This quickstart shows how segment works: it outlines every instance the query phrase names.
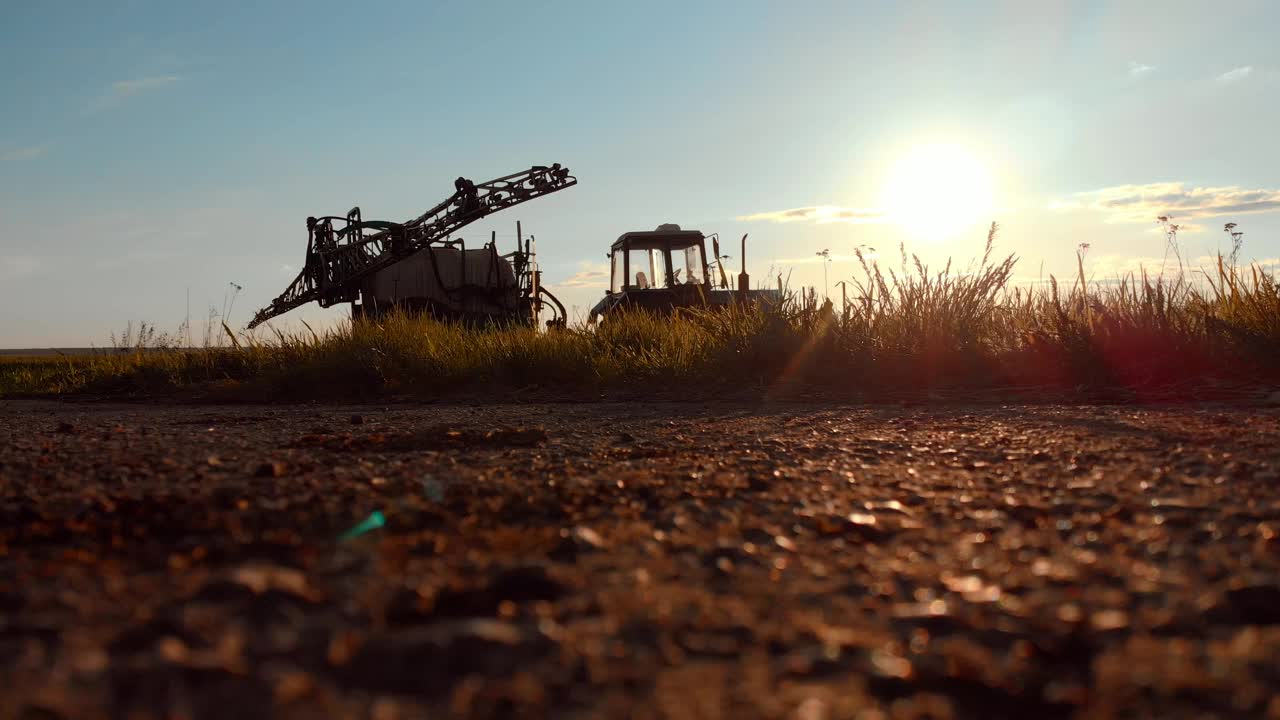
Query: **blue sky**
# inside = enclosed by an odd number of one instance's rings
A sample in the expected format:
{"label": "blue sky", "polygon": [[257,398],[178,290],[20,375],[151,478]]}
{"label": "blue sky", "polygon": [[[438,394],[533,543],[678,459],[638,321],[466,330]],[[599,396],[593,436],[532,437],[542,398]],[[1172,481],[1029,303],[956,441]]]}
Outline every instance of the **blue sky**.
{"label": "blue sky", "polygon": [[[1279,4],[1272,2],[1036,2],[262,3],[139,2],[11,3],[0,27],[0,347],[102,345],[131,319],[176,329],[190,297],[197,332],[209,306],[222,310],[231,281],[243,287],[230,318],[236,327],[288,285],[304,255],[306,215],[340,213],[359,203],[367,217],[407,220],[449,194],[458,174],[479,181],[539,164],[563,163],[578,175],[580,186],[500,214],[461,233],[466,238],[513,240],[516,219],[537,237],[546,282],[582,313],[601,295],[598,274],[609,242],[622,232],[674,222],[734,239],[749,231],[749,270],[791,272],[791,284],[822,284],[821,264],[806,261],[823,248],[844,259],[857,245],[889,249],[902,240],[926,259],[973,257],[990,218],[1002,222],[1001,249],[1020,255],[1020,276],[1069,271],[1079,242],[1089,242],[1088,264],[1097,278],[1161,259],[1164,243],[1153,217],[1171,212],[1182,225],[1183,254],[1194,259],[1220,247],[1224,221],[1239,222],[1247,258],[1280,258],[1280,144],[1271,140],[1280,120]],[[920,178],[910,173],[886,201],[885,185],[921,147],[957,147],[980,163],[992,204],[946,222],[945,236],[921,236],[900,215],[968,207],[975,178],[963,163]],[[312,307],[284,317],[324,321],[341,313]],[[830,265],[832,282],[854,271],[843,259]]]}

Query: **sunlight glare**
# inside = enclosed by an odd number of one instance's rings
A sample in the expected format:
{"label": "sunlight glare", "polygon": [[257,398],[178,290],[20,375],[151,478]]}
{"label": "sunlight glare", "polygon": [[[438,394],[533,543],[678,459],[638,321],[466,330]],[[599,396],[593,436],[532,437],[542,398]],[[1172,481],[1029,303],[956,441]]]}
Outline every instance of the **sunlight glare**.
{"label": "sunlight glare", "polygon": [[975,154],[959,144],[936,143],[916,145],[895,162],[886,179],[883,190],[884,207],[892,221],[899,225],[914,239],[930,241],[946,240],[978,224],[989,222],[993,207],[993,183],[988,166]]}

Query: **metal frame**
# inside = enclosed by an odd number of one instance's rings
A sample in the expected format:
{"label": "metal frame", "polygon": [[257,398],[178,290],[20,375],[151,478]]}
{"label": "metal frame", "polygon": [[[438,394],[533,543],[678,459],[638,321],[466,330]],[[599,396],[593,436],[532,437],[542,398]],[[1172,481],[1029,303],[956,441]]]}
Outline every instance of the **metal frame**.
{"label": "metal frame", "polygon": [[[457,178],[453,195],[417,218],[401,223],[363,221],[358,206],[345,215],[307,218],[308,238],[306,261],[301,272],[281,295],[255,315],[247,327],[251,329],[272,318],[313,301],[325,308],[341,302],[355,302],[359,297],[361,280],[419,251],[432,246],[447,246],[452,232],[500,210],[576,185],[576,180],[567,169],[555,164],[549,167],[539,166],[478,184],[461,177]],[[535,303],[540,303],[543,295],[548,295],[563,315],[563,306],[541,287],[539,274],[529,256],[516,262],[517,277],[527,277],[526,291]]]}

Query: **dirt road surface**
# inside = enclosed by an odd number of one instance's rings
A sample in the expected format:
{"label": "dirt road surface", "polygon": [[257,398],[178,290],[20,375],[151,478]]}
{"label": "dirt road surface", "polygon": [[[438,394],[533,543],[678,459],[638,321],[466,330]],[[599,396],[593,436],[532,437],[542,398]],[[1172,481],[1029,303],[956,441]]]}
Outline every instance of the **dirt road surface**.
{"label": "dirt road surface", "polygon": [[888,406],[627,404],[307,406],[181,406],[80,404],[14,400],[0,408],[0,719],[93,718],[736,717],[858,718],[1280,717],[1280,409],[1263,407]]}

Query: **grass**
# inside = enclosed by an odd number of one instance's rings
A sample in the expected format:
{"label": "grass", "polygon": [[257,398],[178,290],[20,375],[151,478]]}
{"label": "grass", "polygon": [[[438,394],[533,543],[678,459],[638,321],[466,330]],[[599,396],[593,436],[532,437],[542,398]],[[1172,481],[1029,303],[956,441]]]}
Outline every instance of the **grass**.
{"label": "grass", "polygon": [[497,395],[530,388],[573,393],[615,392],[634,397],[704,396],[733,389],[759,393],[795,387],[874,394],[954,388],[1124,388],[1140,391],[1196,386],[1217,382],[1271,382],[1280,376],[1280,288],[1273,277],[1252,266],[1238,267],[1223,259],[1205,278],[1130,276],[1109,284],[1088,281],[1082,258],[1074,281],[1032,288],[1011,286],[1015,258],[992,259],[994,225],[984,255],[965,273],[949,265],[935,272],[905,253],[897,271],[864,260],[846,312],[799,303],[794,296],[779,306],[718,311],[694,309],[667,318],[638,312],[611,319],[596,328],[541,332],[527,328],[473,329],[400,314],[379,322],[347,323],[329,331],[235,337],[227,328],[234,347],[185,350],[134,343],[98,356],[0,359],[0,394],[202,395],[218,399],[349,399],[404,395],[418,397]]}

